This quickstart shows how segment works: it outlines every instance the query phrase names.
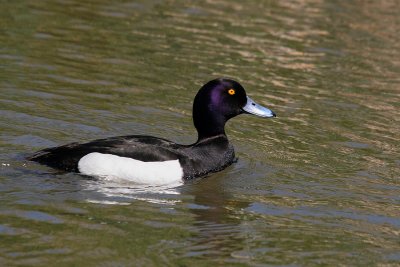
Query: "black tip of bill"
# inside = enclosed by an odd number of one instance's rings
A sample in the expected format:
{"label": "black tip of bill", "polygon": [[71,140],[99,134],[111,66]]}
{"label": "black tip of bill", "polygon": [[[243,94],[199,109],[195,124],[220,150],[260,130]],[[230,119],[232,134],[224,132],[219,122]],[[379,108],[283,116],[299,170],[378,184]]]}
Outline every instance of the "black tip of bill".
{"label": "black tip of bill", "polygon": [[246,105],[242,108],[245,113],[247,113],[262,117],[276,117],[276,114],[271,110],[258,104],[251,99],[252,98],[247,97],[247,101]]}

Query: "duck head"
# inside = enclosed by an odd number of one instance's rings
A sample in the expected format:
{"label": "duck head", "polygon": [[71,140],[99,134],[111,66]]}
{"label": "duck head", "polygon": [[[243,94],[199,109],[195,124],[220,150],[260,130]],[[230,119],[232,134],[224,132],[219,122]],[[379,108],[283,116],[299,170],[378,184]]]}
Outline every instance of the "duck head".
{"label": "duck head", "polygon": [[198,139],[201,140],[201,139],[218,135],[225,134],[224,127],[226,122],[231,118],[244,113],[251,114],[262,117],[276,117],[276,114],[268,108],[259,105],[246,95],[244,88],[237,82],[233,80],[224,78],[221,78],[212,80],[201,87],[194,100],[193,107],[193,118],[194,124],[198,132]]}

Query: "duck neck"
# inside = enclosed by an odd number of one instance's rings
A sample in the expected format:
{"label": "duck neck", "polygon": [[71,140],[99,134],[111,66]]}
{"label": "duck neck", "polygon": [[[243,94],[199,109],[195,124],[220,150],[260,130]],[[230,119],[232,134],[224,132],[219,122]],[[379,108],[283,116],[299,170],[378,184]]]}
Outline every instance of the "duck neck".
{"label": "duck neck", "polygon": [[204,140],[212,138],[221,136],[225,136],[226,138],[226,135],[224,131],[220,132],[216,132],[214,133],[210,132],[204,133],[205,132],[201,133],[199,131],[198,136],[198,138],[196,143],[198,143]]}
{"label": "duck neck", "polygon": [[194,120],[194,124],[197,130],[198,134],[198,139],[197,143],[205,139],[211,138],[217,136],[222,136],[220,135],[226,136],[224,128],[225,126],[226,121],[224,117],[220,116],[216,117],[215,114],[212,116],[206,116],[206,114],[203,115],[205,116],[194,116],[193,118]]}

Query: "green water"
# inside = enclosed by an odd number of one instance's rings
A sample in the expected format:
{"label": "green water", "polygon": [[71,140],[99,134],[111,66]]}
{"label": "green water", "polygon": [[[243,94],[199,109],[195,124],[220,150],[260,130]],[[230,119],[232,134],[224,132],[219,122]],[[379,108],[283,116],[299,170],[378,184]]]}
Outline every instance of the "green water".
{"label": "green water", "polygon": [[[367,266],[400,266],[400,21],[398,1],[113,1],[0,1],[0,266],[7,266]],[[253,99],[275,111],[279,117],[269,120],[243,115],[229,122],[226,130],[239,158],[239,162],[219,173],[176,188],[138,186],[85,178],[75,174],[57,174],[54,170],[23,160],[26,155],[39,149],[74,141],[84,141],[116,135],[145,134],[163,137],[181,143],[192,143],[196,138],[191,119],[192,100],[199,87],[208,80],[221,76],[231,77],[241,82]]]}

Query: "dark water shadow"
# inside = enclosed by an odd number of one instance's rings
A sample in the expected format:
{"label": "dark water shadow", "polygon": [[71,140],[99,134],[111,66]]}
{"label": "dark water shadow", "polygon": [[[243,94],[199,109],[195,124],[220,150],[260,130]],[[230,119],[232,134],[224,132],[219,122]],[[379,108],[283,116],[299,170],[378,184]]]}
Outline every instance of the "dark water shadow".
{"label": "dark water shadow", "polygon": [[247,208],[251,203],[237,197],[233,191],[229,189],[231,169],[226,170],[202,179],[190,182],[181,188],[180,191],[183,195],[188,195],[193,197],[192,202],[187,204],[187,207],[194,216],[193,227],[197,234],[192,238],[189,252],[184,256],[191,257],[197,257],[217,255],[230,255],[236,251],[242,250],[246,241],[246,237],[242,235],[243,229],[241,211]]}

